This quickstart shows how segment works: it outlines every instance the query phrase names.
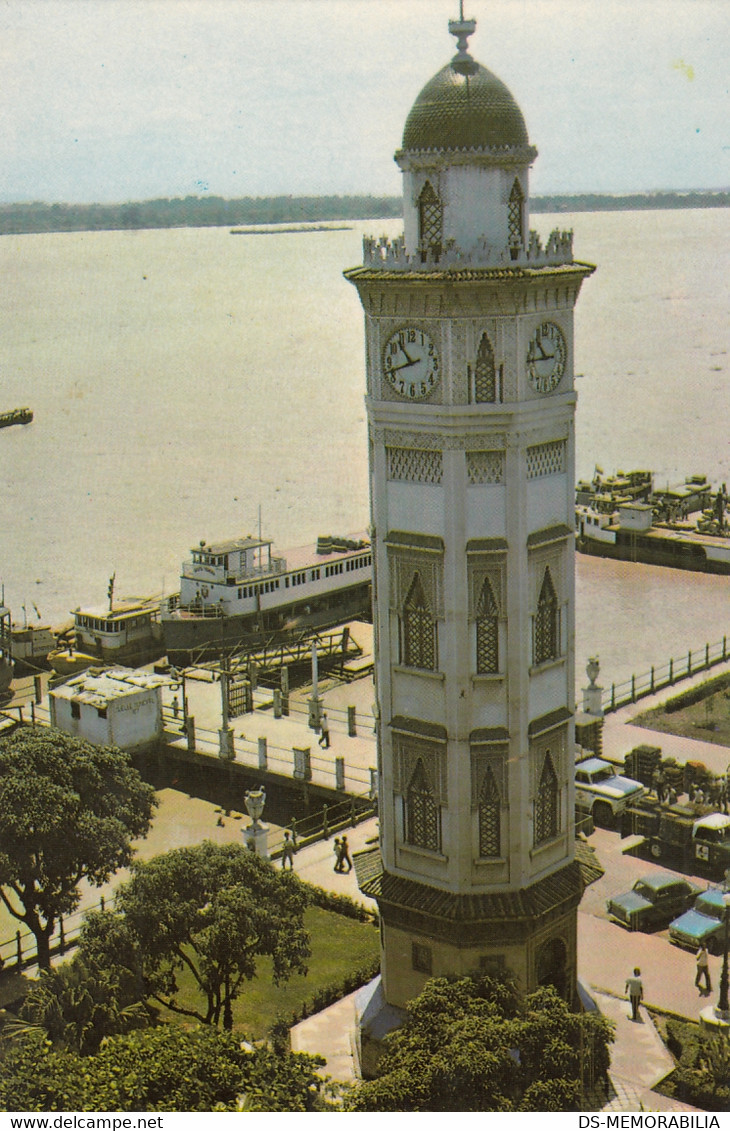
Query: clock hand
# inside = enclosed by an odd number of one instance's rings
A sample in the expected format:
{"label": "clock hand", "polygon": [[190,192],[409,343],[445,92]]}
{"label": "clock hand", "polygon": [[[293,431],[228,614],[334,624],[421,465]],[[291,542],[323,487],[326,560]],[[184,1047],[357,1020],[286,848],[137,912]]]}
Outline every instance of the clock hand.
{"label": "clock hand", "polygon": [[401,344],[400,348],[405,357],[406,357],[409,364],[414,364],[414,362],[406,351],[405,346]]}
{"label": "clock hand", "polygon": [[391,366],[388,371],[388,372],[392,373],[412,366],[418,364],[421,359],[413,359],[415,360],[410,359],[406,362],[397,366]]}
{"label": "clock hand", "polygon": [[546,359],[546,355],[545,353],[539,337],[535,337],[534,341],[536,346],[540,351],[541,359]]}

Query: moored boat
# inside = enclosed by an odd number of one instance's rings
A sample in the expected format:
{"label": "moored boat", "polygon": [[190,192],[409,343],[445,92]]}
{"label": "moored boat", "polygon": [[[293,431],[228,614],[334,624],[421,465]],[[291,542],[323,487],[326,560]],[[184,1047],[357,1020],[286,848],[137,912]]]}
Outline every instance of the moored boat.
{"label": "moored boat", "polygon": [[730,529],[726,516],[728,497],[725,485],[714,492],[704,476],[690,476],[680,486],[654,490],[652,473],[634,472],[604,480],[598,470],[591,484],[579,483],[576,490],[576,549],[587,554],[707,573],[730,574]]}
{"label": "moored boat", "polygon": [[110,605],[79,607],[72,611],[73,625],[67,641],[49,654],[48,659],[54,670],[60,674],[80,671],[92,665],[104,664],[130,666],[141,666],[160,658],[164,651],[159,615],[159,601],[149,598],[129,598],[117,601],[111,599],[114,582],[110,582]]}
{"label": "moored boat", "polygon": [[183,563],[178,594],[161,602],[161,621],[168,660],[179,665],[217,657],[223,652],[245,652],[261,646],[291,640],[309,630],[313,632],[338,625],[352,619],[370,619],[372,555],[370,543],[363,535],[352,538],[319,537],[317,544],[287,551],[284,558],[272,553],[273,541],[249,536],[209,545],[204,540],[191,550],[191,558]]}
{"label": "moored boat", "polygon": [[16,425],[24,425],[30,423],[33,419],[33,412],[29,407],[24,407],[0,414],[0,428],[4,428]]}
{"label": "moored boat", "polygon": [[38,670],[49,668],[48,654],[56,648],[56,637],[50,625],[40,623],[13,623],[11,627],[11,649],[16,677],[34,673]]}

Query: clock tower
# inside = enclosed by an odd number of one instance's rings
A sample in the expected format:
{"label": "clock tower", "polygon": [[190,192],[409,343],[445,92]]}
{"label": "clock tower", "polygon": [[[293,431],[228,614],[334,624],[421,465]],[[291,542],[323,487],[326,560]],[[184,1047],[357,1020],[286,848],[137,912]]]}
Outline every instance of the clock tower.
{"label": "clock tower", "polygon": [[476,21],[460,19],[448,25],[458,42],[457,54],[421,91],[408,116],[396,161],[403,173],[404,234],[393,240],[365,238],[363,265],[345,272],[358,291],[365,315],[371,516],[374,554],[375,665],[378,712],[380,851],[359,870],[362,890],[378,899],[381,917],[382,995],[388,1006],[404,1007],[430,976],[511,969],[523,991],[551,981],[570,1002],[576,993],[576,910],[583,889],[574,855],[574,388],[573,311],[582,282],[595,268],[572,258],[572,233],[554,231],[545,245],[529,227],[529,170],[536,156],[520,109],[506,86],[467,51]]}

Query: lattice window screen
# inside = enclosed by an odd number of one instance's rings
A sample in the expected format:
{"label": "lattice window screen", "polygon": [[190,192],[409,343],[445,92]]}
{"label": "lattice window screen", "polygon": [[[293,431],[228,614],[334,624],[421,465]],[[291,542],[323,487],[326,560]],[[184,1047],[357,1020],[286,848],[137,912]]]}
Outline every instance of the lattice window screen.
{"label": "lattice window screen", "polygon": [[429,182],[426,183],[419,197],[419,229],[421,254],[424,259],[429,248],[440,249],[442,241],[443,223],[443,207],[440,199]]}
{"label": "lattice window screen", "polygon": [[435,799],[433,789],[426,774],[422,760],[419,759],[409,783],[404,801],[405,814],[405,837],[407,844],[437,852],[441,850],[441,814]]}
{"label": "lattice window screen", "polygon": [[493,674],[499,672],[499,645],[498,610],[489,580],[485,579],[482,588],[477,608],[476,627],[476,668],[477,674]]}
{"label": "lattice window screen", "polygon": [[561,440],[533,446],[527,448],[527,480],[566,472],[566,454],[567,448],[565,440]]}
{"label": "lattice window screen", "polygon": [[491,343],[486,333],[482,335],[477,354],[474,379],[474,398],[476,403],[493,403],[496,399],[496,375],[494,353]]}
{"label": "lattice window screen", "polygon": [[557,777],[549,750],[545,756],[539,784],[534,804],[534,844],[537,845],[556,836],[559,831],[559,795]]}
{"label": "lattice window screen", "polygon": [[431,484],[441,484],[443,475],[443,459],[442,452],[438,450],[424,450],[396,447],[386,447],[388,476],[389,480]]}
{"label": "lattice window screen", "polygon": [[404,605],[402,621],[403,627],[403,652],[402,661],[403,665],[428,670],[436,670],[435,623],[433,615],[426,601],[419,574],[416,573]]}
{"label": "lattice window screen", "polygon": [[479,839],[479,857],[495,857],[500,855],[501,841],[501,801],[495,778],[489,766],[484,776],[479,796],[478,813]]}
{"label": "lattice window screen", "polygon": [[516,249],[522,246],[524,242],[523,219],[523,210],[524,196],[518,179],[515,179],[509,198],[508,211],[508,239],[510,247]]}
{"label": "lattice window screen", "polygon": [[551,576],[550,569],[546,568],[539,596],[536,614],[534,620],[534,661],[535,665],[557,658],[559,654],[559,614],[557,598]]}
{"label": "lattice window screen", "polygon": [[467,476],[470,485],[495,484],[502,484],[504,480],[504,452],[495,450],[489,451],[467,451],[466,455],[467,461]]}

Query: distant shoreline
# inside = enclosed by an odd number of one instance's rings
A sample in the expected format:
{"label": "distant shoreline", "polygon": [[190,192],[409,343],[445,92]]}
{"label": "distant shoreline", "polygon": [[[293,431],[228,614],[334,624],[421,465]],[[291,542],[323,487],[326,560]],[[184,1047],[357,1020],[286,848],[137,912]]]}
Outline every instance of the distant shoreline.
{"label": "distant shoreline", "polygon": [[[0,203],[0,234],[34,234],[68,232],[214,227],[236,228],[243,234],[260,234],[273,225],[291,225],[287,230],[300,231],[318,230],[311,225],[330,225],[338,223],[346,228],[356,221],[395,219],[402,217],[401,197],[350,196],[346,197],[268,197],[227,200],[217,197],[192,197],[163,199],[117,204],[94,204]],[[730,207],[730,189],[658,192],[617,195],[591,193],[536,196],[531,198],[530,206],[532,214]]]}

